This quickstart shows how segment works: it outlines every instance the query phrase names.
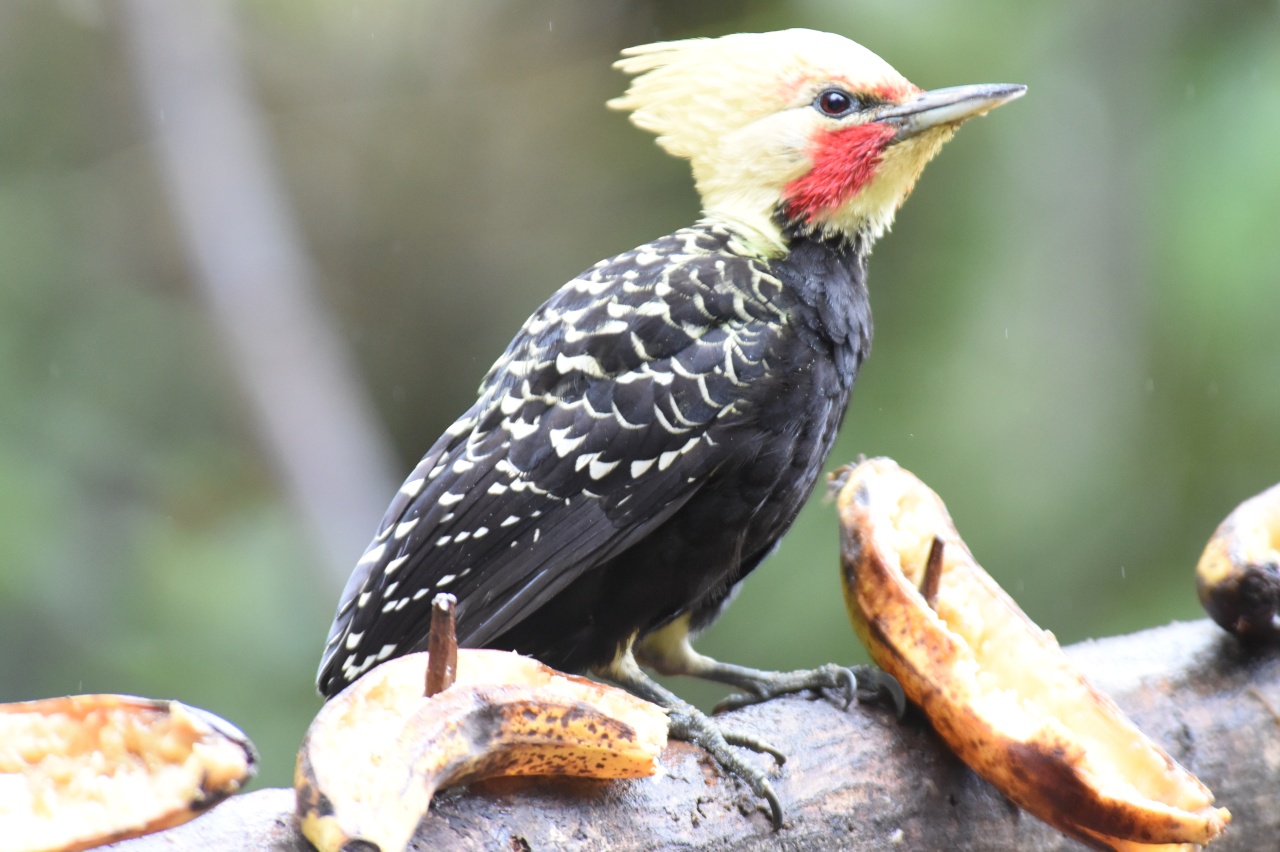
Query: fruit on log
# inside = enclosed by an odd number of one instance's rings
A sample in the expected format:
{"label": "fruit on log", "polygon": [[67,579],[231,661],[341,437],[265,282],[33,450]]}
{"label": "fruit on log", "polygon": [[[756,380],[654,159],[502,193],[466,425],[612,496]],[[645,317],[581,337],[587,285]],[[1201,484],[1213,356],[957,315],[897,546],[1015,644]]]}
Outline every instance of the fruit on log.
{"label": "fruit on log", "polygon": [[1197,588],[1200,600],[1207,613],[1223,628],[1248,641],[1280,641],[1280,485],[1276,485],[1240,504],[1215,531],[1197,565]]}
{"label": "fruit on log", "polygon": [[1061,831],[1098,848],[1117,850],[1179,849],[1210,842],[1222,832],[1231,816],[1225,808],[1213,808],[1211,791],[1143,734],[1109,698],[1088,684],[1050,633],[1037,627],[977,563],[962,540],[940,498],[913,475],[883,457],[837,473],[844,593],[851,621],[873,659],[900,682],[909,699],[920,706],[936,730],[961,759],[1018,805]]}
{"label": "fruit on log", "polygon": [[389,660],[366,674],[323,707],[305,736],[295,774],[297,809],[303,834],[322,852],[353,848],[398,852],[406,847],[438,788],[507,775],[568,775],[606,779],[649,776],[668,736],[666,711],[616,688],[555,671],[530,658],[503,651],[462,649],[457,651],[456,682],[430,698],[423,695],[429,656],[425,651]]}
{"label": "fruit on log", "polygon": [[106,694],[73,696],[0,705],[0,845],[9,852],[71,852],[176,826],[198,815],[242,788],[256,771],[256,751],[243,733],[216,716],[177,702]]}

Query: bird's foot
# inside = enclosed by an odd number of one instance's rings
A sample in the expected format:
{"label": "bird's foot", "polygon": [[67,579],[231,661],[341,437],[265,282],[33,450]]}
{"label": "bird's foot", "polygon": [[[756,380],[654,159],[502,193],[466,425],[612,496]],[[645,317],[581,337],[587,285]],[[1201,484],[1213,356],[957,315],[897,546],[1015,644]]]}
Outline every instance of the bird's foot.
{"label": "bird's foot", "polygon": [[696,652],[689,643],[689,617],[685,616],[646,636],[637,646],[636,653],[646,663],[664,675],[685,675],[711,680],[738,688],[742,692],[725,697],[712,712],[721,712],[765,701],[774,697],[806,691],[834,690],[840,695],[846,708],[856,699],[865,701],[878,699],[891,704],[900,718],[905,711],[906,698],[896,679],[876,666],[864,665],[850,667],[828,664],[814,669],[787,672],[765,671],[719,661]]}
{"label": "bird's foot", "polygon": [[774,829],[780,829],[783,819],[783,810],[780,800],[762,769],[745,760],[731,747],[736,746],[771,755],[780,766],[787,759],[780,750],[757,737],[725,730],[721,725],[650,678],[637,665],[629,648],[608,666],[597,670],[597,674],[613,681],[635,695],[665,708],[668,712],[668,736],[699,746],[711,755],[727,773],[743,781],[756,796],[768,802]]}
{"label": "bird's foot", "polygon": [[788,672],[736,671],[732,680],[723,678],[744,691],[729,695],[717,704],[713,712],[718,713],[762,702],[778,696],[792,694],[809,690],[834,690],[841,696],[845,709],[856,699],[863,701],[879,700],[892,705],[900,718],[905,711],[906,700],[901,686],[894,677],[876,666],[866,665],[847,667],[834,664],[827,664],[814,669]]}
{"label": "bird's foot", "polygon": [[771,755],[780,766],[787,758],[780,750],[757,737],[725,730],[708,716],[687,703],[679,702],[676,706],[669,707],[669,736],[695,744],[712,756],[725,771],[743,781],[756,796],[768,802],[774,830],[780,829],[783,821],[783,809],[779,799],[763,770],[742,758],[731,746],[738,746]]}

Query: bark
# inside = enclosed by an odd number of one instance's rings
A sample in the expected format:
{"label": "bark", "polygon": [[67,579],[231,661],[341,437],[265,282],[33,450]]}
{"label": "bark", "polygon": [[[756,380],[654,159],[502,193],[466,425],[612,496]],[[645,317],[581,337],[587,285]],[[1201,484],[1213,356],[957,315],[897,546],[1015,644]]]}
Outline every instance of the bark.
{"label": "bark", "polygon": [[[791,756],[771,777],[787,810],[786,826],[775,834],[761,805],[738,783],[724,779],[697,749],[673,742],[664,753],[659,777],[623,782],[591,782],[567,779],[508,779],[441,793],[420,826],[414,850],[834,849],[847,850],[1078,850],[1084,848],[1019,810],[952,756],[915,709],[899,722],[884,708],[861,706],[845,711],[829,702],[796,697],[773,701],[724,716],[735,728],[767,738]],[[1280,826],[1280,649],[1247,650],[1205,619],[1077,645],[1067,649],[1094,683],[1112,696],[1147,733],[1208,785],[1235,817],[1215,851],[1275,849]],[[272,789],[237,797],[184,827],[109,847],[122,852],[182,849],[309,850],[292,822],[293,791]]]}

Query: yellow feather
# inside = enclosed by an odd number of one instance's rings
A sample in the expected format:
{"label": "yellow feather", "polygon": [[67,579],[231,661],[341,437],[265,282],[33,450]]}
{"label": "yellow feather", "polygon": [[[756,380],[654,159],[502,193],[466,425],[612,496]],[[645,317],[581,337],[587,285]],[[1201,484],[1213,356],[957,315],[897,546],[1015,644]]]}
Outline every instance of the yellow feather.
{"label": "yellow feather", "polygon": [[[811,169],[810,142],[815,135],[837,126],[811,106],[818,94],[834,85],[858,93],[900,92],[906,98],[919,91],[876,54],[842,36],[802,28],[776,32],[735,34],[712,39],[689,39],[629,47],[614,67],[634,77],[626,93],[607,102],[611,108],[630,112],[633,124],[657,135],[657,144],[674,156],[689,160],[706,215],[730,223],[760,254],[773,255],[785,250],[775,212],[783,201],[784,187]],[[815,224],[826,234],[850,234],[861,229],[874,238],[888,228],[896,210],[924,166],[950,134],[950,129],[890,148],[875,178],[854,198]],[[854,115],[838,126],[846,126],[866,120]]]}

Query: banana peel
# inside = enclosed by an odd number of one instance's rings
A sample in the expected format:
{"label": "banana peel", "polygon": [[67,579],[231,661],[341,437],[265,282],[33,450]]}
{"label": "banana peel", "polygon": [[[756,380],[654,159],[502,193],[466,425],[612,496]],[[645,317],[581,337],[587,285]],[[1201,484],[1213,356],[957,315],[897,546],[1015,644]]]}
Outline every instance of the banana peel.
{"label": "banana peel", "polygon": [[1212,536],[1197,565],[1197,589],[1200,600],[1207,613],[1223,628],[1246,640],[1280,642],[1280,485],[1276,485],[1242,503],[1225,519]]}
{"label": "banana peel", "polygon": [[[842,577],[847,608],[856,632],[874,660],[900,682],[908,698],[921,707],[937,731],[962,760],[1014,802],[1053,827],[1092,846],[1124,852],[1185,849],[1214,840],[1224,829],[1231,816],[1225,808],[1214,808],[1210,791],[1148,738],[1112,702],[1084,679],[1050,633],[1037,627],[973,559],[937,494],[890,459],[869,459],[844,473],[837,500],[842,532]],[[927,556],[935,537],[944,543],[940,571],[926,571]],[[928,578],[929,600],[920,590]]]}
{"label": "banana peel", "polygon": [[422,696],[429,654],[422,652],[390,660],[376,667],[322,707],[303,740],[295,773],[298,817],[303,834],[322,852],[353,848],[398,852],[407,846],[437,789],[503,775],[568,775],[606,779],[650,776],[667,738],[667,711],[615,688],[555,671],[530,658],[503,651],[459,649],[454,684],[429,698]]}
{"label": "banana peel", "polygon": [[71,852],[168,828],[188,821],[242,788],[255,772],[257,757],[251,742],[236,728],[209,713],[175,702],[116,695],[84,695],[0,705],[0,846],[8,852]]}

